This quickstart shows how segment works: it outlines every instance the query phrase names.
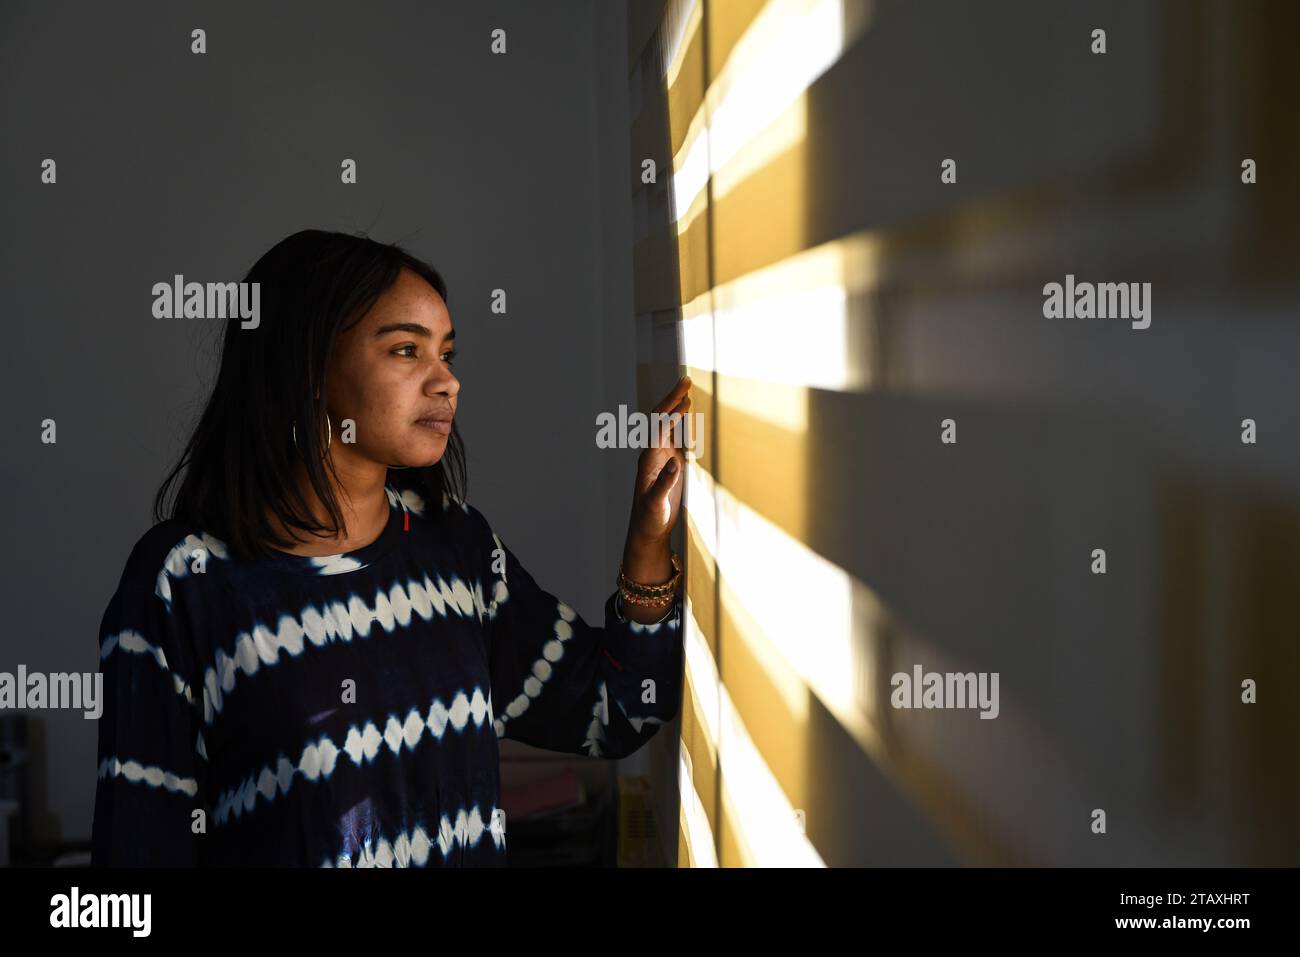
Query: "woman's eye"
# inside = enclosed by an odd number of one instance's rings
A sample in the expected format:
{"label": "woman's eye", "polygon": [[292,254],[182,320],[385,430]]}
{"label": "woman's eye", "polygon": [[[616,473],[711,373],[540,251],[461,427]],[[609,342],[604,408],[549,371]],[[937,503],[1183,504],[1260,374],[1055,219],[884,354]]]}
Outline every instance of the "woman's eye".
{"label": "woman's eye", "polygon": [[[409,352],[405,350],[414,350],[418,347],[412,343],[398,348],[393,354],[410,358],[417,358],[413,351]],[[448,365],[452,365],[458,351],[453,349],[443,353],[442,358]]]}

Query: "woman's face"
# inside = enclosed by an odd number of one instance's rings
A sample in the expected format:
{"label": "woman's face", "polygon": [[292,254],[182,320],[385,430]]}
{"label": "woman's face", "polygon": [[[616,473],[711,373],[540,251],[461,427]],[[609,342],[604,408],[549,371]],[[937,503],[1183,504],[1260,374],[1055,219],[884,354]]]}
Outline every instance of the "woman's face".
{"label": "woman's face", "polygon": [[[452,371],[454,333],[446,304],[436,290],[411,269],[403,268],[394,284],[382,294],[364,318],[339,335],[329,361],[327,408],[335,430],[331,451],[339,468],[355,457],[384,465],[430,466],[442,459],[450,439],[451,420],[457,410],[459,383]],[[341,433],[344,418],[356,421],[352,445],[345,442],[347,433]]]}

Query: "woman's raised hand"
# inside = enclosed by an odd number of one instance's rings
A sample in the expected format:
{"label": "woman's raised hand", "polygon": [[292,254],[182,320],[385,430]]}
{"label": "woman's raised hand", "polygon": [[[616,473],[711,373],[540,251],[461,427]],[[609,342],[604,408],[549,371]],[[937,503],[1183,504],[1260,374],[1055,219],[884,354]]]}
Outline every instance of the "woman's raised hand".
{"label": "woman's raised hand", "polygon": [[684,485],[685,458],[683,449],[674,445],[674,435],[685,436],[686,423],[680,418],[687,415],[691,407],[691,379],[684,375],[662,401],[655,406],[652,412],[680,416],[675,420],[660,420],[664,425],[659,431],[657,443],[653,441],[639,456],[628,535],[629,546],[661,544],[666,542],[677,521]]}

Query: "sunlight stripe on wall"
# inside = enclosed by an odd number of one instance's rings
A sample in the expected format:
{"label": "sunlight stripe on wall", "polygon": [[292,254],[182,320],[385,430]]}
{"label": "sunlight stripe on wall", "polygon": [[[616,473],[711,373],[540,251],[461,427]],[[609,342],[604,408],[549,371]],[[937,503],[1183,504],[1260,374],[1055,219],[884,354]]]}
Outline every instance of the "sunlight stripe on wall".
{"label": "sunlight stripe on wall", "polygon": [[[881,249],[876,237],[861,233],[818,246],[720,285],[682,305],[682,356],[686,367],[742,379],[844,392],[867,391],[878,385],[879,343],[878,318],[867,296],[879,283]],[[806,422],[806,414],[788,406],[780,414],[764,415],[764,401],[757,393],[754,413],[782,423]]]}
{"label": "sunlight stripe on wall", "polygon": [[[822,859],[796,822],[794,809],[777,779],[753,741],[724,684],[719,680],[716,663],[688,604],[685,634],[687,668],[696,706],[692,709],[710,743],[709,753],[720,759],[722,807],[744,855],[743,866],[825,866]],[[690,832],[688,838],[693,856],[706,859],[699,842],[706,833],[711,841],[714,831],[697,789],[697,773],[712,773],[713,768],[696,768],[700,755],[681,743],[681,782],[683,817]],[[709,866],[717,866],[716,857]]]}
{"label": "sunlight stripe on wall", "polygon": [[699,796],[693,784],[694,778],[690,756],[683,742],[679,750],[680,828],[687,854],[686,865],[692,867],[718,867],[714,836]]}
{"label": "sunlight stripe on wall", "polygon": [[[706,92],[701,110],[708,123],[691,132],[674,158],[674,220],[681,219],[699,194],[708,178],[778,117],[843,53],[843,0],[770,0],[736,44],[724,66]],[[701,162],[706,173],[701,177],[698,172]],[[689,175],[679,177],[681,170],[689,170]],[[688,129],[696,124],[693,116]]]}
{"label": "sunlight stripe on wall", "polygon": [[[717,528],[714,554],[722,578],[750,617],[761,624],[764,635],[776,646],[785,662],[849,731],[873,753],[880,751],[879,734],[868,718],[876,708],[869,656],[861,651],[862,643],[854,642],[854,583],[850,576],[738,500],[695,463],[687,463],[688,495],[693,515],[703,506],[714,511]],[[773,589],[770,568],[781,568],[781,586]]]}

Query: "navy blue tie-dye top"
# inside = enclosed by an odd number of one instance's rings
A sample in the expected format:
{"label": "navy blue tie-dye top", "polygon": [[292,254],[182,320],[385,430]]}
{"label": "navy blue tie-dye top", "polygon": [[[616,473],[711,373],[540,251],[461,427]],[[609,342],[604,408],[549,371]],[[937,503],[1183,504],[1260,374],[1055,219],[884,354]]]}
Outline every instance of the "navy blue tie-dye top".
{"label": "navy blue tie-dye top", "polygon": [[446,496],[437,506],[389,481],[390,521],[376,541],[353,552],[319,558],[279,552],[269,559],[235,561],[220,539],[172,520],[157,524],[136,543],[101,623],[99,651],[105,702],[100,724],[91,862],[98,865],[464,866],[505,864],[507,822],[500,811],[499,737],[558,751],[612,759],[635,752],[677,713],[682,681],[681,600],[655,625],[625,621],[615,591],[604,603],[604,628],[587,624],[571,607],[539,587],[474,506]]}

